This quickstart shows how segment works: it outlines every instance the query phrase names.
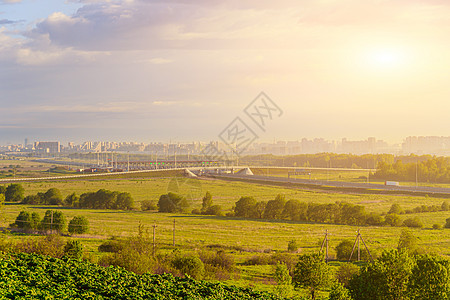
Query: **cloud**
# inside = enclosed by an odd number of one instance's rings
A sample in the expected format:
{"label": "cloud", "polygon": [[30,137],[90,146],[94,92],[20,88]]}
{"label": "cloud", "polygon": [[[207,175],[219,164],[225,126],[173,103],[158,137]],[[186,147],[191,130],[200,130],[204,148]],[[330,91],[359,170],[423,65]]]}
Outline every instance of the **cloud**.
{"label": "cloud", "polygon": [[13,4],[20,3],[23,1],[21,0],[0,0],[0,5],[5,4]]}

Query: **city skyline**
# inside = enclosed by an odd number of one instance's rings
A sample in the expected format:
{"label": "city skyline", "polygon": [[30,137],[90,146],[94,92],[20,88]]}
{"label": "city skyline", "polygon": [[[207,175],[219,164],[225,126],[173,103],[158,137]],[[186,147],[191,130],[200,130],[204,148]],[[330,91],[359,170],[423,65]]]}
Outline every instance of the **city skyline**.
{"label": "city skyline", "polygon": [[160,140],[165,141],[214,140],[238,116],[248,124],[244,110],[262,90],[284,111],[267,129],[256,131],[259,141],[294,140],[298,137],[334,139],[345,137],[356,140],[376,135],[392,143],[408,136],[449,136],[450,88],[448,81],[450,39],[450,3],[440,0],[426,1],[293,1],[228,1],[136,0],[110,1],[0,0],[0,143],[19,143],[26,137],[35,140],[55,140],[62,136],[68,141],[97,140]]}

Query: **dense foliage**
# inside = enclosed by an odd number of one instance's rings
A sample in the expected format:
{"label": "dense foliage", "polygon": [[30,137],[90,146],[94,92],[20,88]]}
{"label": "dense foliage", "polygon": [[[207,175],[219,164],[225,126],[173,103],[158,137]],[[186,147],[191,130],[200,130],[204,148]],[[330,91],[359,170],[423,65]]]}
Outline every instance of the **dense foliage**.
{"label": "dense foliage", "polygon": [[190,278],[179,278],[169,274],[161,275],[152,275],[148,274],[140,275],[126,271],[118,267],[102,267],[78,260],[50,258],[38,255],[18,254],[16,255],[3,255],[0,259],[0,295],[5,299],[124,299],[242,299],[282,299],[278,296],[262,292],[257,292],[247,288],[240,288],[219,283],[212,283],[194,280]]}
{"label": "dense foliage", "polygon": [[80,196],[78,201],[73,204],[74,207],[82,208],[101,209],[110,209],[127,210],[131,210],[134,205],[134,201],[130,193],[114,191],[110,191],[105,189],[101,189],[96,192],[91,192],[85,193]]}
{"label": "dense foliage", "polygon": [[189,206],[189,204],[186,199],[186,198],[181,195],[174,193],[170,192],[167,194],[161,195],[158,202],[158,206],[159,212],[166,212],[170,213],[185,212]]}
{"label": "dense foliage", "polygon": [[356,205],[344,202],[338,202],[330,204],[323,204],[302,202],[298,200],[292,200],[286,201],[282,195],[278,195],[275,199],[267,202],[257,202],[252,196],[241,197],[235,204],[234,210],[235,216],[248,218],[281,219],[296,221],[300,221],[320,223],[345,224],[350,225],[370,225],[375,226],[384,225],[384,219],[378,214],[373,213],[371,214],[366,213],[363,205]]}

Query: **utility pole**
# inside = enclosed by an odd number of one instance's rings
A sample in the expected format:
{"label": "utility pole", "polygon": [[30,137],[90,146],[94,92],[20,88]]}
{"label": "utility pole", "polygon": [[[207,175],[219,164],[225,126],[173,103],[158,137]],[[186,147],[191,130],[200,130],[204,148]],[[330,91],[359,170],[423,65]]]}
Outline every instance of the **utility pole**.
{"label": "utility pole", "polygon": [[372,261],[373,261],[373,258],[365,242],[360,233],[360,229],[358,229],[357,234],[357,236],[350,255],[349,261],[350,263],[353,254],[356,247],[357,245],[358,249],[358,261],[360,261],[360,241],[362,241]]}
{"label": "utility pole", "polygon": [[328,229],[327,228],[325,235],[325,237],[322,244],[321,249],[320,251],[322,252],[324,247],[324,245],[326,250],[325,255],[325,260],[327,264],[328,262],[328,251],[329,247],[328,243],[329,239],[328,237],[329,237]]}
{"label": "utility pole", "polygon": [[155,237],[156,229],[157,225],[155,224],[151,227],[153,227],[153,250],[152,252],[154,258],[155,255],[156,245],[156,241]]}
{"label": "utility pole", "polygon": [[130,166],[129,155],[129,150],[128,152],[127,155],[128,153],[127,162],[127,172],[131,171],[130,170]]}

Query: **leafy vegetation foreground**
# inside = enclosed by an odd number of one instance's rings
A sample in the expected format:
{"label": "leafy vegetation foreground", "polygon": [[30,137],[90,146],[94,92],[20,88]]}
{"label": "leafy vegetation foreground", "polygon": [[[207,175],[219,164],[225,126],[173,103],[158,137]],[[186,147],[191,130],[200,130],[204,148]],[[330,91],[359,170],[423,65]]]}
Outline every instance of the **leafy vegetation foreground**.
{"label": "leafy vegetation foreground", "polygon": [[261,292],[257,292],[247,288],[240,288],[217,283],[211,283],[203,281],[197,281],[190,278],[179,278],[169,274],[159,275],[152,275],[147,273],[143,275],[138,275],[118,267],[102,267],[78,260],[52,258],[33,254],[10,254],[0,257],[0,299],[282,299],[275,295]]}

